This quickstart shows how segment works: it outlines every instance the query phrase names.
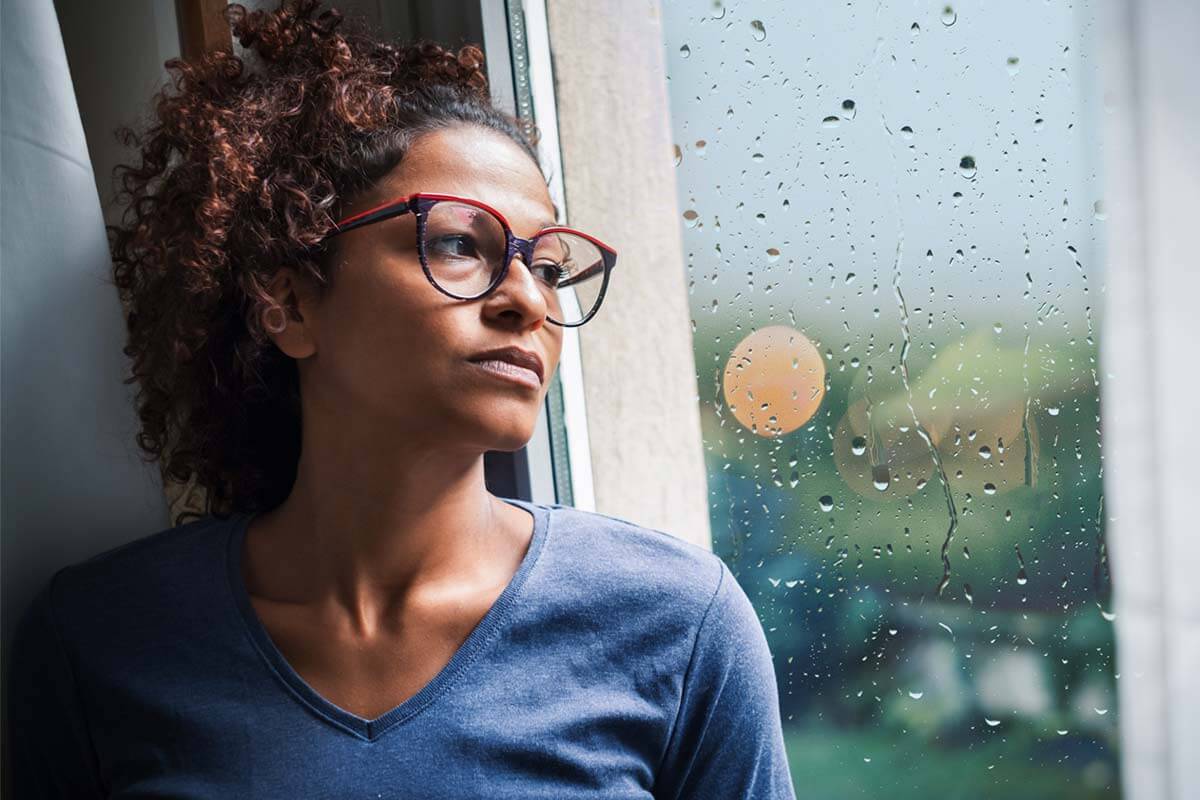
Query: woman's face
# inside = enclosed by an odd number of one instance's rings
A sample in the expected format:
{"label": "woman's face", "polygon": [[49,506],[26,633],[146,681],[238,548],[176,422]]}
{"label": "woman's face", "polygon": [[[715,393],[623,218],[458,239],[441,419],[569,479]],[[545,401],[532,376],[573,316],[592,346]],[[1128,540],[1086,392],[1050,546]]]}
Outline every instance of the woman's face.
{"label": "woman's face", "polygon": [[[335,276],[326,295],[301,306],[305,319],[298,354],[305,413],[315,412],[318,419],[346,421],[349,414],[380,437],[400,444],[476,451],[517,449],[529,442],[561,352],[562,328],[546,322],[547,304],[537,279],[516,256],[503,282],[481,300],[459,300],[443,294],[428,282],[418,257],[415,215],[411,213],[346,232],[336,239]],[[429,133],[417,139],[402,163],[344,211],[346,217],[398,197],[419,192],[451,194],[480,201],[503,214],[516,236],[527,238],[555,223],[555,212],[541,172],[526,152],[504,135],[486,129],[464,126]],[[537,388],[504,378],[470,360],[484,351],[509,346],[535,352],[543,363],[543,379]]]}

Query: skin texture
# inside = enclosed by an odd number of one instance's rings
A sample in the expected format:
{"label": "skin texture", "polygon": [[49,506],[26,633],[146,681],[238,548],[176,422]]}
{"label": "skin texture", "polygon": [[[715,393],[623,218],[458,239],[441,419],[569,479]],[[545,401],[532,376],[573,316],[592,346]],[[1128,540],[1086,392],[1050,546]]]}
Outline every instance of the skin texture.
{"label": "skin texture", "polygon": [[[287,328],[274,336],[276,346],[298,362],[303,413],[302,450],[295,487],[284,504],[255,518],[246,534],[243,577],[257,614],[288,662],[321,695],[346,710],[371,720],[401,703],[434,678],[494,603],[515,572],[532,538],[532,516],[493,497],[485,488],[483,452],[518,449],[530,440],[562,348],[562,328],[544,321],[548,308],[532,274],[516,256],[503,283],[489,296],[468,302],[445,296],[428,283],[417,256],[414,215],[408,214],[338,236],[337,269],[331,288],[322,297],[291,268],[281,268],[270,291],[288,313]],[[416,141],[402,163],[346,210],[347,216],[411,192],[440,192],[478,199],[503,213],[517,236],[529,237],[554,223],[554,210],[542,173],[525,152],[503,135],[472,126],[427,133]],[[538,390],[499,379],[466,361],[476,353],[509,344],[532,350],[543,359],[545,379]]]}

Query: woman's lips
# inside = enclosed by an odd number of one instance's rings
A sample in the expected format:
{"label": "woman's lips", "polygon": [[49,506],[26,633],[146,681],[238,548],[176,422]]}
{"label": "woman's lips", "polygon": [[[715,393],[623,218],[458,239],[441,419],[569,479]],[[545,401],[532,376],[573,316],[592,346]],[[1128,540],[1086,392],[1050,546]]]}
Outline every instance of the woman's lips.
{"label": "woman's lips", "polygon": [[512,383],[518,384],[539,390],[541,384],[536,372],[530,369],[499,360],[469,361],[490,374]]}

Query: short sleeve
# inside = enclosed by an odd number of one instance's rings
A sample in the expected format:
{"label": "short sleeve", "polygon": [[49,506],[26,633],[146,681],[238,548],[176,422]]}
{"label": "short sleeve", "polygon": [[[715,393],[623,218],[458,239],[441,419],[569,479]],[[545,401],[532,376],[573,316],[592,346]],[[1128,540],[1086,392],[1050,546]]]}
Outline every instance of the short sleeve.
{"label": "short sleeve", "polygon": [[104,796],[98,776],[94,751],[80,705],[79,689],[61,635],[54,609],[54,585],[64,570],[60,570],[37,595],[17,625],[11,646],[7,680],[10,766],[14,796],[20,798],[100,798]]}
{"label": "short sleeve", "polygon": [[738,798],[742,800],[794,800],[795,796],[785,750],[774,669],[765,633],[751,602],[723,562],[717,589],[699,626],[690,663],[685,674],[677,717],[655,785],[654,796],[663,800],[699,800],[703,798]]}

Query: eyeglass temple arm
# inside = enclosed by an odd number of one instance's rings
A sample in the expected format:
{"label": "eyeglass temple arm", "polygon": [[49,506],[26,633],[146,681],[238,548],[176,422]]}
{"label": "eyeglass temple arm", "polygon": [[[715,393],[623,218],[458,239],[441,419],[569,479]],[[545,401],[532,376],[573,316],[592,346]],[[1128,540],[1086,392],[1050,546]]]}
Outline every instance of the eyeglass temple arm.
{"label": "eyeglass temple arm", "polygon": [[415,211],[416,207],[415,198],[402,198],[352,216],[335,223],[335,228],[325,237],[328,238],[368,224]]}

